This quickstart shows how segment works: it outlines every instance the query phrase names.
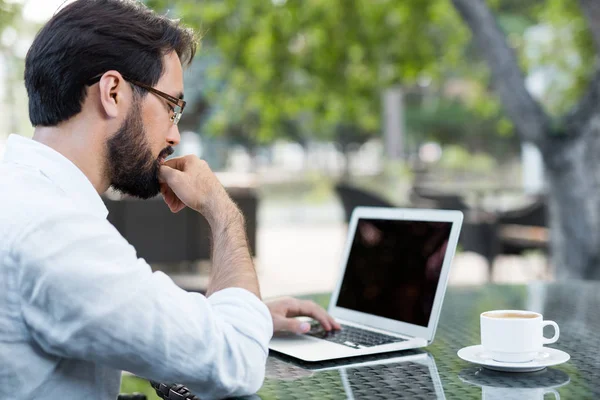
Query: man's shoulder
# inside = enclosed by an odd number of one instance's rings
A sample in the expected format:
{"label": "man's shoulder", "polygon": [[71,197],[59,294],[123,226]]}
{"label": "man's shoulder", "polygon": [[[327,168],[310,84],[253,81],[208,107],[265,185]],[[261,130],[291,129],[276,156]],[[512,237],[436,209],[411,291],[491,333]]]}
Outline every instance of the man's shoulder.
{"label": "man's shoulder", "polygon": [[56,185],[42,174],[39,170],[15,164],[6,164],[0,163],[0,227],[0,242],[11,243],[28,229],[50,218],[55,219],[77,211],[78,209],[71,199]]}
{"label": "man's shoulder", "polygon": [[17,164],[12,164],[0,163],[0,213],[7,213],[12,216],[20,211],[25,211],[30,214],[35,211],[44,209],[44,207],[59,208],[67,202],[68,204],[68,199],[63,191],[40,171],[34,168]]}
{"label": "man's shoulder", "polygon": [[80,241],[91,237],[119,241],[124,239],[107,219],[92,211],[87,207],[82,206],[79,199],[73,198],[59,186],[39,172],[28,168],[21,168],[17,165],[7,168],[0,163],[0,259],[4,251],[34,253],[37,246],[47,244],[55,239],[61,240],[63,244],[72,241]]}

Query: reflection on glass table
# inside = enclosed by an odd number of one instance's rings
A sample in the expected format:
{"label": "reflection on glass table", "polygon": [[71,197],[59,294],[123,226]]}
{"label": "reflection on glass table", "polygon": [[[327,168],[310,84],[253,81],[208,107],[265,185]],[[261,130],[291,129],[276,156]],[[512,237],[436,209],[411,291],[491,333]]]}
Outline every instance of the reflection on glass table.
{"label": "reflection on glass table", "polygon": [[[267,382],[261,391],[265,393],[264,398],[300,398],[304,394],[305,398],[339,398],[356,399],[379,398],[444,399],[446,398],[434,358],[428,352],[414,350],[385,355],[369,356],[312,363],[306,363],[278,354],[272,354],[267,365]],[[309,392],[301,390],[298,383],[311,388]],[[295,382],[293,386],[285,385],[285,381]]]}
{"label": "reflection on glass table", "polygon": [[488,400],[503,400],[512,399],[519,400],[544,399],[546,395],[552,395],[552,399],[561,399],[559,392],[555,390],[570,383],[570,377],[565,372],[552,368],[547,368],[541,371],[529,373],[519,373],[521,374],[497,372],[478,367],[472,367],[462,370],[459,374],[459,378],[464,382],[482,388],[482,398]]}

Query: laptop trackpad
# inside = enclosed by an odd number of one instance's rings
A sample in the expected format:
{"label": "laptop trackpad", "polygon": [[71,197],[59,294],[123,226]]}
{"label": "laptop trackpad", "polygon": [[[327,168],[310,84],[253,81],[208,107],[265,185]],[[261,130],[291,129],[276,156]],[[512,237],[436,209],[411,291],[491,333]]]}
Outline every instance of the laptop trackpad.
{"label": "laptop trackpad", "polygon": [[316,343],[322,342],[322,340],[317,339],[307,335],[288,332],[276,332],[271,339],[271,343],[275,342],[279,342],[283,343],[292,342],[296,344],[303,343],[314,345]]}
{"label": "laptop trackpad", "polygon": [[331,342],[319,339],[306,335],[302,335],[290,333],[279,333],[274,335],[269,344],[269,348],[276,351],[309,361],[320,360],[331,357],[335,358],[342,354],[349,356],[359,351],[354,349]]}

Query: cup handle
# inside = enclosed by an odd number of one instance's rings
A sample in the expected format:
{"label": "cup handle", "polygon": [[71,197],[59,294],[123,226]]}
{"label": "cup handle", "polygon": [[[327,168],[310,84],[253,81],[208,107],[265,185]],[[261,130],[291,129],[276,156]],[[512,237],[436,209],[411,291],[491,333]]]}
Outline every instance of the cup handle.
{"label": "cup handle", "polygon": [[544,344],[550,344],[554,343],[558,340],[560,333],[559,327],[558,326],[556,322],[552,321],[542,321],[542,327],[548,326],[549,325],[553,326],[554,330],[555,330],[554,337],[550,338],[543,337],[542,342]]}
{"label": "cup handle", "polygon": [[549,390],[544,391],[544,398],[546,394],[553,394],[554,396],[555,400],[559,400],[561,399],[560,395],[556,390],[552,389],[547,389]]}

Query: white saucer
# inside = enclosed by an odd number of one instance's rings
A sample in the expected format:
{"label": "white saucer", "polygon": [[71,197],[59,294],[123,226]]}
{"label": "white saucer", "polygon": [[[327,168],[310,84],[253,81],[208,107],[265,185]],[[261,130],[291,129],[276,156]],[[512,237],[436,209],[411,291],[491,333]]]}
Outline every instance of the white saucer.
{"label": "white saucer", "polygon": [[482,345],[476,345],[463,348],[457,353],[460,358],[466,361],[483,366],[484,367],[493,370],[508,372],[529,372],[538,371],[550,366],[561,364],[570,360],[570,354],[557,349],[546,347],[545,346],[535,359],[529,362],[517,363],[510,363],[493,360],[490,356],[485,353]]}

